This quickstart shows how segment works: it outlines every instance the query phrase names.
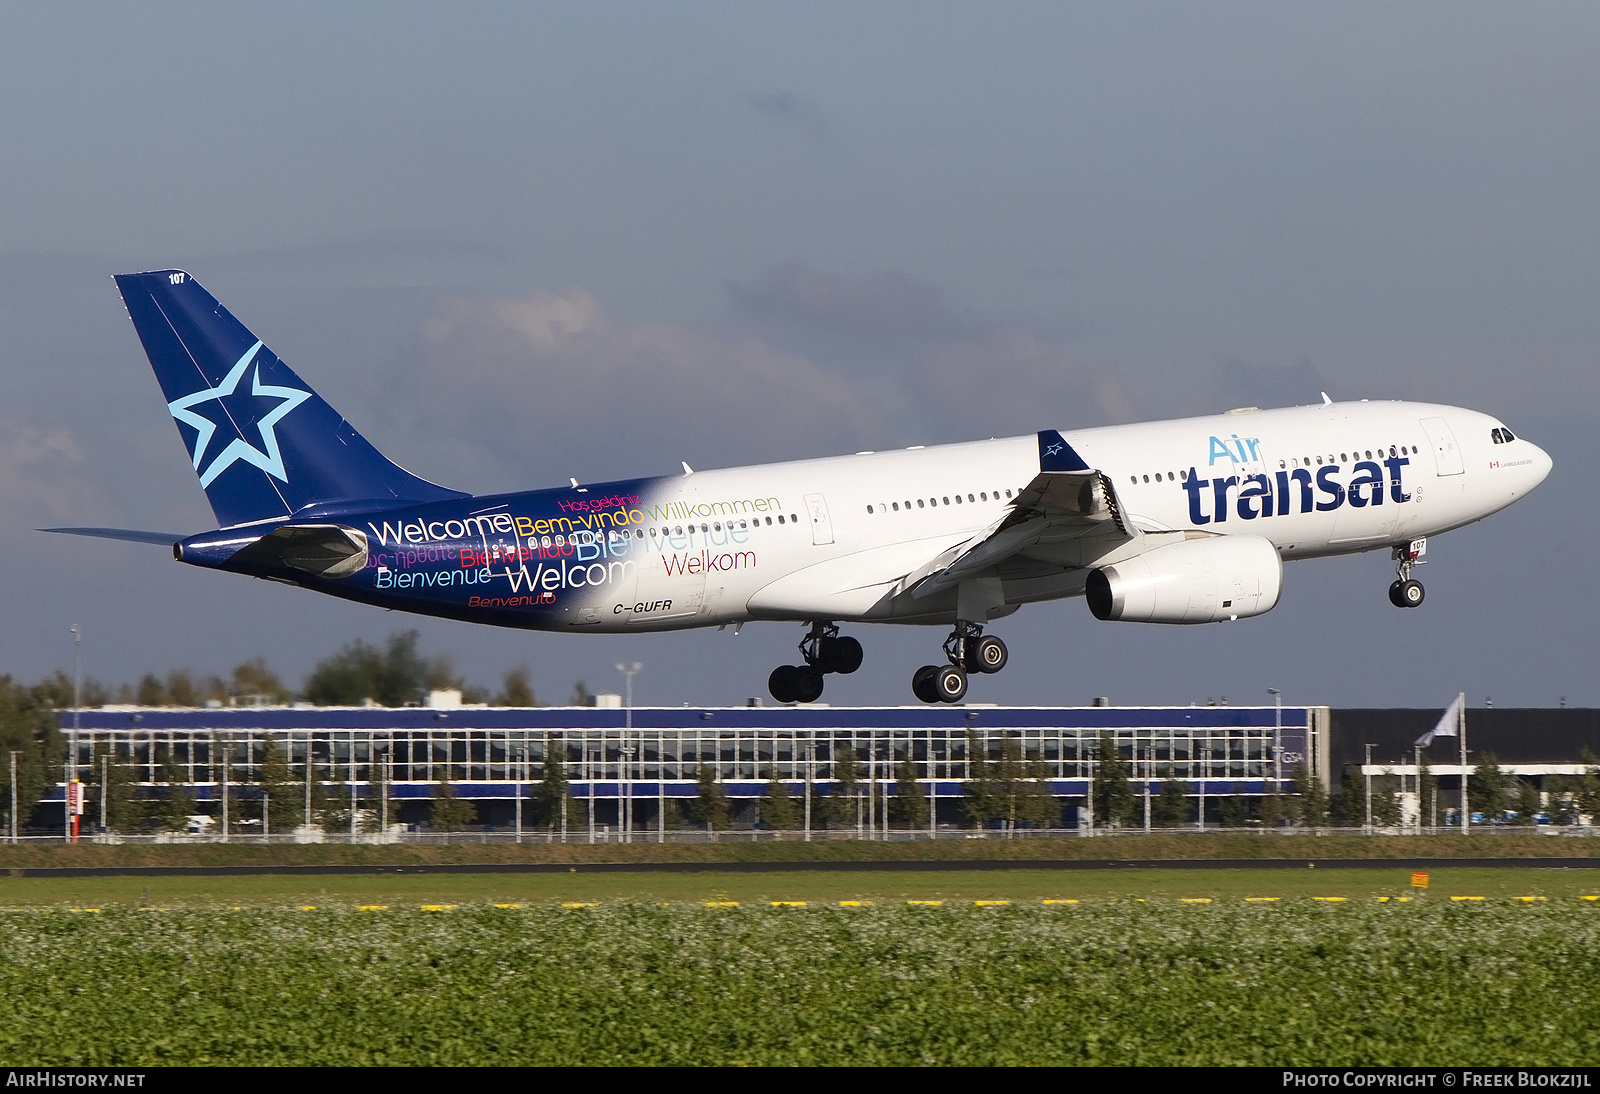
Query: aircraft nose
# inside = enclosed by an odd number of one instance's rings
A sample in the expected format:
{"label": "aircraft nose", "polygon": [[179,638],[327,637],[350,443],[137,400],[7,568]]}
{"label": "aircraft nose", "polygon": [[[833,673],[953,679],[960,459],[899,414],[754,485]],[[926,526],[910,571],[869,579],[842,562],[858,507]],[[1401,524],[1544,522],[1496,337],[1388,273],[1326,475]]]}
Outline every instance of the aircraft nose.
{"label": "aircraft nose", "polygon": [[1533,451],[1533,463],[1531,469],[1529,489],[1536,486],[1544,481],[1553,468],[1553,458],[1541,448],[1535,445],[1531,446]]}

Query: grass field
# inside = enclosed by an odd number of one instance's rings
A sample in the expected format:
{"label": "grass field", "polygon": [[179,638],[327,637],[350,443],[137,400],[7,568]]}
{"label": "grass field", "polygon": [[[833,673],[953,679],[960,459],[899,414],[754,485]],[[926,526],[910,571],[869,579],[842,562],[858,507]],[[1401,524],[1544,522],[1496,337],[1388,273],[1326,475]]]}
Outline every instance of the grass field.
{"label": "grass field", "polygon": [[1236,830],[1145,834],[1136,832],[1085,839],[1074,836],[1009,839],[966,833],[967,838],[931,840],[786,839],[751,842],[746,833],[723,833],[718,843],[542,843],[534,832],[526,843],[475,842],[469,834],[450,844],[112,843],[33,841],[17,845],[0,844],[0,870],[36,867],[184,866],[383,865],[628,862],[636,863],[843,862],[1004,860],[1318,859],[1515,858],[1590,857],[1600,864],[1600,838],[1580,838],[1545,828],[1497,830],[1466,835],[1368,836],[1343,832],[1252,832]]}
{"label": "grass field", "polygon": [[[776,907],[748,900],[736,907],[610,899],[592,907],[463,905],[451,910],[251,907],[114,908],[96,914],[41,907],[0,912],[0,1058],[12,1065],[267,1064],[732,1064],[1581,1065],[1600,1054],[1600,904],[1577,900],[1452,902],[1433,890],[1424,901],[1324,903],[1291,894],[1274,903],[1111,900],[1114,884],[1096,902],[910,905]],[[1011,895],[1042,892],[1040,880],[1005,874]],[[1183,892],[1223,892],[1219,881]],[[740,875],[728,885],[772,881]]]}
{"label": "grass field", "polygon": [[1505,869],[1454,867],[1432,869],[1427,891],[1413,890],[1408,868],[1186,870],[1182,869],[1052,870],[1014,869],[991,871],[698,873],[389,875],[30,878],[0,876],[0,907],[58,906],[131,907],[233,906],[346,908],[375,904],[415,907],[425,903],[508,903],[552,904],[575,901],[771,901],[1047,899],[1112,900],[1206,898],[1231,902],[1249,897],[1343,897],[1356,901],[1396,895],[1443,901],[1454,895],[1505,899],[1532,894],[1563,901],[1600,893],[1600,871],[1527,868]]}

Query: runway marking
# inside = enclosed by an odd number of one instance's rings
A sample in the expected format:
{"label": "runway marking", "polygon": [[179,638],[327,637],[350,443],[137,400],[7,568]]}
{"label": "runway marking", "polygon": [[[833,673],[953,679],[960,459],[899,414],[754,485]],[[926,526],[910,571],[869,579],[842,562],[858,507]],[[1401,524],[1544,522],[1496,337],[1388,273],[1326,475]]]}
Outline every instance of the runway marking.
{"label": "runway marking", "polygon": [[1246,902],[1276,902],[1282,898],[1275,897],[1254,897],[1244,898]]}
{"label": "runway marking", "polygon": [[453,904],[424,904],[420,906],[422,911],[437,912],[441,912],[453,909],[457,906]]}
{"label": "runway marking", "polygon": [[705,903],[705,907],[718,908],[724,908],[739,907],[739,902],[733,901],[714,901]]}
{"label": "runway marking", "polygon": [[1041,902],[1046,905],[1067,904],[1079,904],[1079,899],[1045,899]]}
{"label": "runway marking", "polygon": [[1181,898],[1183,903],[1200,904],[1209,904],[1213,902],[1213,898]]}
{"label": "runway marking", "polygon": [[518,909],[524,906],[520,903],[495,903],[493,906],[497,908],[508,909]]}
{"label": "runway marking", "polygon": [[771,901],[770,904],[776,907],[803,907],[807,906],[807,902],[803,901]]}
{"label": "runway marking", "polygon": [[1012,902],[1008,900],[975,900],[974,903],[977,906],[999,906],[1008,905]]}
{"label": "runway marking", "polygon": [[597,902],[563,902],[560,907],[567,908],[577,908],[594,907],[598,906]]}
{"label": "runway marking", "polygon": [[908,900],[907,905],[924,906],[941,906],[945,902],[941,900]]}
{"label": "runway marking", "polygon": [[1518,896],[1513,899],[1524,902],[1540,902],[1548,900],[1545,896]]}
{"label": "runway marking", "polygon": [[1316,901],[1329,902],[1345,902],[1347,898],[1340,896],[1314,896],[1312,899]]}
{"label": "runway marking", "polygon": [[302,905],[304,906],[299,906],[299,910],[304,911],[311,911],[316,910],[316,906],[312,905]]}
{"label": "runway marking", "polygon": [[376,904],[374,905],[358,905],[356,910],[370,912],[383,911],[388,910],[389,905]]}
{"label": "runway marking", "polygon": [[875,902],[871,901],[849,900],[839,901],[839,906],[849,907],[872,906]]}
{"label": "runway marking", "polygon": [[1453,901],[1483,901],[1486,899],[1481,896],[1453,896],[1449,899]]}

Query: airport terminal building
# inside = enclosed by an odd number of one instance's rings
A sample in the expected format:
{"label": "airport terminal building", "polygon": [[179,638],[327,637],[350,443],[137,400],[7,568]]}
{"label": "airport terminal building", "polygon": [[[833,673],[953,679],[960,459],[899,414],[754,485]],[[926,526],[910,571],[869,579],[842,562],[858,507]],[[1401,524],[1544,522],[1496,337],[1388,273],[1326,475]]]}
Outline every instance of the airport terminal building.
{"label": "airport terminal building", "polygon": [[[695,799],[707,771],[736,806],[764,796],[775,777],[798,799],[836,790],[846,749],[874,825],[909,767],[931,809],[930,828],[962,822],[963,785],[975,777],[975,756],[995,762],[1010,748],[1059,802],[1061,828],[1083,829],[1102,735],[1110,735],[1139,795],[1156,795],[1167,779],[1182,779],[1202,818],[1215,818],[1219,799],[1291,793],[1297,764],[1332,790],[1349,764],[1376,775],[1398,776],[1414,807],[1418,737],[1435,727],[1439,710],[1336,710],[1321,706],[1050,707],[944,706],[851,708],[818,706],[498,708],[460,705],[451,693],[436,693],[429,707],[101,708],[62,712],[61,724],[81,782],[93,787],[111,756],[153,797],[176,772],[204,813],[258,795],[269,740],[286,763],[289,782],[335,784],[367,804],[379,800],[389,821],[425,825],[430,801],[442,782],[476,806],[478,822],[496,828],[521,827],[551,758],[562,761],[573,825],[653,831],[670,803]],[[1507,775],[1582,774],[1582,749],[1600,752],[1600,711],[1559,709],[1466,711],[1470,765],[1484,749],[1496,752]],[[1441,738],[1429,751],[1429,764],[1447,803],[1461,772],[1456,738]],[[65,781],[52,787],[41,804],[64,802]]]}

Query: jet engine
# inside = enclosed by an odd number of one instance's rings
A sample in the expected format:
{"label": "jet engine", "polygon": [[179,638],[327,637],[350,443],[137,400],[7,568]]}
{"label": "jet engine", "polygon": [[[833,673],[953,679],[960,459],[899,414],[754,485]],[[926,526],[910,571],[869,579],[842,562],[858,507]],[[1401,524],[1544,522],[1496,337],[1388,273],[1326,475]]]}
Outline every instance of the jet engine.
{"label": "jet engine", "polygon": [[1091,611],[1097,619],[1180,624],[1204,623],[1261,615],[1275,606],[1281,593],[1282,562],[1271,540],[1254,535],[1207,536],[1160,547],[1120,562],[1093,570],[1087,578],[1085,596]]}

